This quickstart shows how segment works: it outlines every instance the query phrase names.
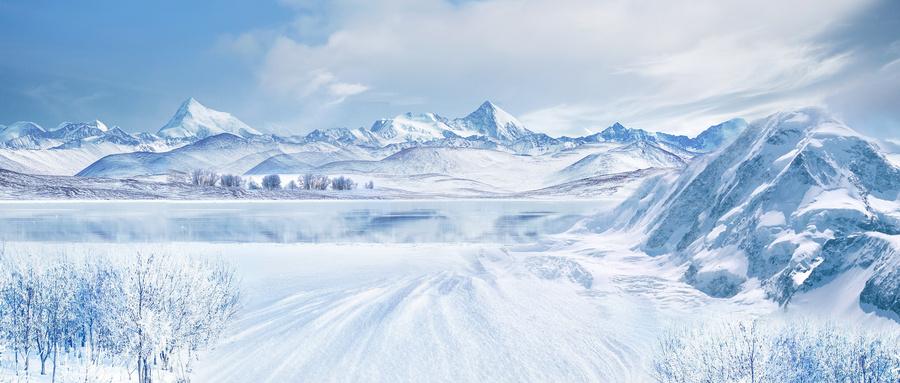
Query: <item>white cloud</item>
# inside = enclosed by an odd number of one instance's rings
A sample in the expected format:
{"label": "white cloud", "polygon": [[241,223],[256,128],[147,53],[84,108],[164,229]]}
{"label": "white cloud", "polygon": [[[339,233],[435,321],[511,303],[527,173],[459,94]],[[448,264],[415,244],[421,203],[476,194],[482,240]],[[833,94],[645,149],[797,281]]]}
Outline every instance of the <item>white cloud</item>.
{"label": "white cloud", "polygon": [[[487,97],[500,101],[532,128],[554,134],[576,134],[619,120],[628,124],[666,124],[670,130],[694,133],[712,118],[762,113],[802,102],[820,102],[808,90],[847,70],[853,63],[852,51],[835,51],[815,38],[870,5],[870,0],[760,2],[701,0],[684,3],[660,0],[626,1],[489,0],[456,4],[441,0],[337,0],[327,3],[293,0],[290,5],[299,10],[291,31],[270,39],[257,72],[262,90],[274,97],[289,97],[300,102],[342,103],[341,112],[316,118],[317,124],[358,125],[396,111],[373,108],[385,102],[367,90],[373,88],[401,99],[423,100],[423,107],[445,114],[463,114]],[[327,31],[325,38],[306,40],[317,31]],[[310,113],[310,107],[297,112]]]}

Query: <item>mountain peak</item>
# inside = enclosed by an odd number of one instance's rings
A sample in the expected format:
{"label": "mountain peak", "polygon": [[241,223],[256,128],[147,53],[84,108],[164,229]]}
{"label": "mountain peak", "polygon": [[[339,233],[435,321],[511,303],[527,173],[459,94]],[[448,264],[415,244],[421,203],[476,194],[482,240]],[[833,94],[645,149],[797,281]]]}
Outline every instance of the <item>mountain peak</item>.
{"label": "mountain peak", "polygon": [[90,124],[95,127],[101,131],[105,132],[109,130],[108,126],[101,121],[99,120],[95,120]]}
{"label": "mountain peak", "polygon": [[161,128],[157,133],[160,137],[180,139],[201,139],[223,133],[229,133],[243,137],[256,136],[262,134],[228,113],[214,110],[205,106],[191,96],[182,103],[178,110],[166,125]]}
{"label": "mountain peak", "polygon": [[479,107],[478,109],[487,110],[487,109],[494,110],[501,109],[495,104],[489,100],[485,100]]}
{"label": "mountain peak", "polygon": [[509,113],[502,109],[491,101],[485,101],[474,111],[465,117],[454,121],[455,125],[464,131],[473,131],[491,138],[507,141],[513,141],[518,138],[532,133],[524,127],[521,122]]}

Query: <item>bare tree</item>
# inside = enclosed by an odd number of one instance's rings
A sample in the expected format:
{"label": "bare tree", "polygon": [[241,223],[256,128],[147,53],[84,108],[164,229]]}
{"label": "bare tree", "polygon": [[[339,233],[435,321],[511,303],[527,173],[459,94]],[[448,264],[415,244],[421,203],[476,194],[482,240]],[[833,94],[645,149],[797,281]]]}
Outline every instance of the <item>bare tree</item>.
{"label": "bare tree", "polygon": [[220,182],[221,186],[228,188],[239,188],[243,187],[244,181],[239,175],[226,174],[221,176]]}
{"label": "bare tree", "polygon": [[341,191],[354,189],[356,187],[356,183],[352,181],[349,177],[339,176],[339,177],[332,179],[331,185],[333,190],[337,190]]}
{"label": "bare tree", "polygon": [[[100,355],[106,355],[108,361],[118,361],[135,369],[139,383],[149,383],[157,371],[180,372],[179,382],[185,380],[195,353],[214,344],[237,308],[240,294],[234,272],[223,264],[184,257],[144,256],[122,259],[116,264],[95,258],[86,258],[78,262],[61,257],[23,255],[13,259],[0,255],[0,349],[13,350],[18,374],[20,358],[24,360],[24,370],[27,376],[30,355],[37,355],[41,363],[41,374],[47,374],[47,364],[51,359],[53,369],[51,381],[56,381],[59,354],[81,359],[85,366],[98,363]],[[175,364],[183,368],[175,371]]]}
{"label": "bare tree", "polygon": [[302,176],[302,185],[304,189],[309,190],[326,190],[332,181],[326,176],[315,174],[308,173]]}
{"label": "bare tree", "polygon": [[215,186],[219,179],[219,175],[212,170],[204,169],[195,169],[190,172],[191,183],[196,186],[211,187]]}
{"label": "bare tree", "polygon": [[660,382],[814,382],[897,382],[900,376],[900,338],[895,334],[871,334],[852,328],[840,328],[833,325],[818,325],[811,321],[803,321],[793,325],[756,321],[731,323],[707,323],[691,328],[684,328],[668,332],[661,338],[653,363],[654,377]]}
{"label": "bare tree", "polygon": [[269,175],[262,178],[262,187],[267,190],[275,190],[281,188],[281,178],[277,174]]}

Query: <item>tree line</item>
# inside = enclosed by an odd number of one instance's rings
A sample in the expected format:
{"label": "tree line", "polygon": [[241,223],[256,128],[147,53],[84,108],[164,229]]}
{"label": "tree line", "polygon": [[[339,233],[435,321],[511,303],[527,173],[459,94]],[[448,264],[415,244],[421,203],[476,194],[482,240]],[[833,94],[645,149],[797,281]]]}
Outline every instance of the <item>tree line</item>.
{"label": "tree line", "polygon": [[35,362],[39,363],[41,375],[50,375],[51,381],[56,381],[58,361],[62,355],[84,366],[86,382],[90,368],[122,367],[140,383],[148,383],[161,374],[173,375],[185,382],[198,352],[215,344],[238,307],[240,294],[238,282],[232,269],[221,263],[187,257],[136,254],[119,258],[22,255],[13,256],[0,252],[0,343],[9,355],[0,356],[11,361],[16,374],[32,375]]}
{"label": "tree line", "polygon": [[900,337],[895,333],[872,334],[856,329],[839,327],[832,324],[819,325],[810,321],[802,321],[790,324],[756,321],[710,323],[672,330],[661,336],[653,361],[653,375],[657,381],[667,383],[714,382],[780,383],[785,382],[843,382],[890,383],[900,382]]}
{"label": "tree line", "polygon": [[[329,190],[343,191],[356,189],[359,185],[349,177],[341,176],[331,178],[325,175],[308,173],[300,176],[296,179],[292,179],[283,185],[281,176],[274,174],[264,176],[259,183],[250,178],[246,179],[239,175],[227,174],[219,174],[209,169],[194,169],[187,173],[173,172],[169,174],[168,181],[172,183],[185,182],[194,186],[205,187],[218,187],[255,190]],[[375,189],[374,182],[370,180],[362,185],[365,189]]]}

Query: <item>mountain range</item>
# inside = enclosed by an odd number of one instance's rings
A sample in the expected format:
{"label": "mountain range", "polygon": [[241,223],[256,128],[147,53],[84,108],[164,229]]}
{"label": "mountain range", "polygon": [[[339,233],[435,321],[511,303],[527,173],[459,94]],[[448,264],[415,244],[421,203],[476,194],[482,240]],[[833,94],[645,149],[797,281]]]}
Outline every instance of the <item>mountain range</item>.
{"label": "mountain range", "polygon": [[[375,121],[370,127],[318,129],[302,136],[281,136],[261,133],[229,113],[214,110],[191,98],[182,103],[171,119],[156,132],[130,134],[116,126],[110,127],[100,121],[81,123],[66,122],[49,131],[31,122],[17,122],[0,128],[0,168],[28,174],[124,178],[151,177],[203,168],[225,173],[253,175],[317,172],[329,174],[345,173],[380,180],[404,190],[425,188],[412,180],[421,180],[423,176],[438,177],[449,189],[496,193],[519,192],[590,177],[655,168],[680,168],[697,156],[726,144],[746,128],[746,122],[736,119],[711,127],[696,137],[691,137],[627,128],[617,123],[595,134],[579,137],[553,137],[530,130],[514,116],[488,100],[463,118],[449,118],[433,113],[408,113]],[[522,181],[508,174],[527,174],[530,179]],[[511,173],[499,174],[491,169],[506,169]]]}

